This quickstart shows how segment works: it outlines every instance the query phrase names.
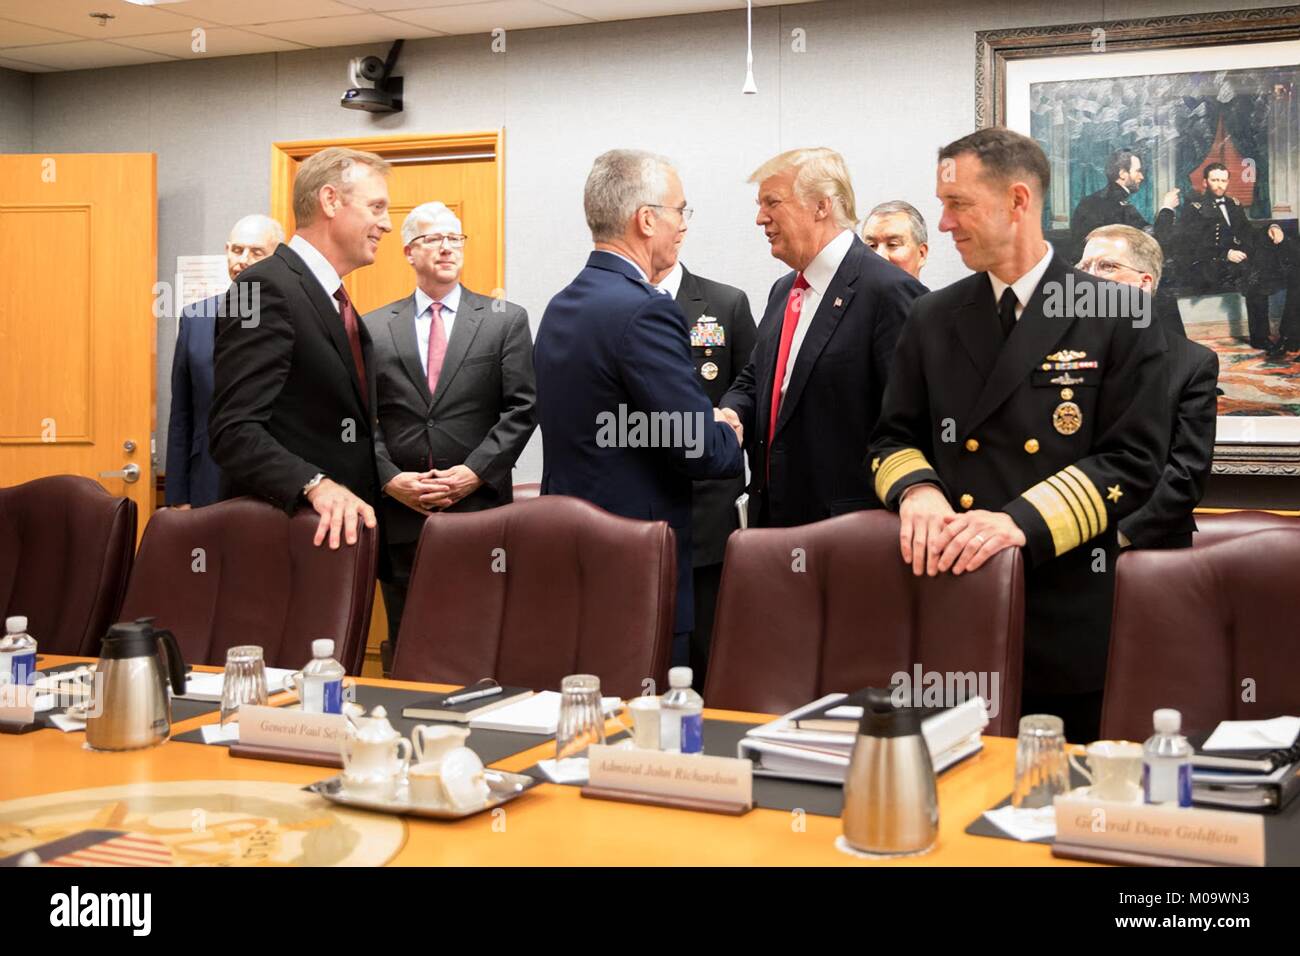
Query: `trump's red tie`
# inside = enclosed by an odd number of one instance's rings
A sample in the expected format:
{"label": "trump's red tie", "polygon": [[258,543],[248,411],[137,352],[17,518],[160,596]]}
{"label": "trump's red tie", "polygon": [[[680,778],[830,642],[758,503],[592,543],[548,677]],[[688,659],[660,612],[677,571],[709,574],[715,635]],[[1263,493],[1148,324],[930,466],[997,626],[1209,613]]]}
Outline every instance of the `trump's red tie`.
{"label": "trump's red tie", "polygon": [[363,354],[362,348],[359,336],[357,314],[344,287],[341,284],[334,294],[334,298],[340,303],[340,315],[343,321],[356,368],[363,401],[368,404],[368,394]]}
{"label": "trump's red tie", "polygon": [[779,350],[774,375],[770,413],[768,441],[768,460],[770,464],[771,449],[782,399],[782,386],[785,378],[792,342],[802,311],[804,292],[810,286],[801,271],[796,277],[785,307]]}

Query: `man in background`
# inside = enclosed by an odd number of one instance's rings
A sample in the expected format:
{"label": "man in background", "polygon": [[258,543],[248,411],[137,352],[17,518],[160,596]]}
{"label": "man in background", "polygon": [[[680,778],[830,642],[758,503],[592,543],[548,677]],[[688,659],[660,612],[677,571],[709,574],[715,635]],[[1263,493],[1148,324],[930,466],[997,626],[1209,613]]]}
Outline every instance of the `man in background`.
{"label": "man in background", "polygon": [[895,200],[878,204],[869,213],[863,225],[861,237],[870,249],[897,266],[919,281],[920,273],[928,258],[928,233],[924,219],[917,209],[905,201]]}
{"label": "man in background", "polygon": [[[581,497],[615,514],[643,520],[666,520],[675,532],[677,551],[677,595],[672,658],[674,666],[689,663],[689,635],[694,619],[692,579],[692,479],[735,477],[743,472],[739,430],[718,421],[692,361],[689,329],[679,306],[648,281],[673,265],[690,216],[679,177],[667,159],[637,150],[618,149],[596,158],[584,188],[584,209],[595,249],[575,279],[551,299],[540,324],[534,354],[537,388],[537,420],[543,439],[542,493]],[[679,424],[663,444],[649,445],[637,436],[670,419]],[[633,414],[650,429],[606,427],[611,419],[630,421]]]}
{"label": "man in background", "polygon": [[[1120,547],[1157,548],[1191,547],[1196,523],[1192,512],[1201,499],[1211,472],[1216,428],[1218,359],[1214,352],[1182,335],[1180,329],[1164,328],[1169,368],[1170,444],[1159,482],[1148,499],[1118,524]],[[1161,280],[1164,259],[1159,245],[1152,237],[1127,225],[1102,226],[1088,235],[1079,269],[1103,279],[1136,286],[1154,297]]]}
{"label": "man in background", "polygon": [[389,565],[389,579],[381,581],[390,637],[381,648],[385,674],[390,672],[418,538],[426,518],[433,510],[477,511],[512,502],[512,469],[534,430],[533,411],[535,396],[531,335],[526,310],[512,303],[495,301],[460,284],[468,240],[457,216],[442,202],[426,202],[408,213],[401,230],[404,254],[414,273],[413,293],[366,314],[363,321],[371,336],[378,400],[376,446]]}
{"label": "man in background", "polygon": [[[213,394],[213,354],[217,316],[225,293],[191,304],[182,311],[172,370],[165,484],[165,504],[182,510],[211,504],[219,500],[221,474],[209,451],[208,418]],[[283,229],[278,222],[264,215],[254,214],[241,218],[232,228],[225,247],[228,274],[232,282],[250,265],[267,257],[284,239]]]}
{"label": "man in background", "polygon": [[[305,501],[320,515],[314,544],[356,544],[358,522],[375,529],[380,490],[374,443],[375,378],[369,366],[370,340],[342,283],[343,276],[372,263],[383,235],[391,231],[386,177],[390,164],[375,154],[332,146],[307,158],[298,170],[292,194],[297,233],[271,255],[242,272],[228,291],[226,316],[218,321],[210,428],[212,455],[223,472],[223,497],[256,494],[290,513]],[[257,303],[250,318],[241,317],[241,304]]]}
{"label": "man in background", "polygon": [[[711,403],[716,407],[748,359],[756,339],[756,327],[747,298],[742,290],[695,274],[686,269],[674,250],[672,267],[653,278],[653,284],[676,301],[688,324],[692,357],[699,382]],[[704,688],[718,590],[727,538],[740,525],[735,501],[744,493],[744,474],[729,478],[696,480],[693,485],[692,532],[693,589],[695,613],[690,645],[690,663],[696,690]]]}
{"label": "man in background", "polygon": [[758,186],[756,224],[763,230],[773,256],[793,270],[774,283],[751,358],[723,400],[722,407],[749,437],[751,476],[748,515],[751,526],[784,527],[810,523],[837,515],[880,506],[861,458],[877,419],[895,344],[912,303],[925,289],[918,281],[873,253],[852,231],[856,221],[855,199],[846,164],[840,154],[825,148],[788,150],[758,167],[748,180]]}
{"label": "man in background", "polygon": [[[1081,252],[1088,236],[1092,231],[1102,226],[1120,224],[1149,232],[1151,227],[1132,203],[1132,199],[1145,180],[1141,157],[1130,149],[1118,149],[1108,156],[1104,169],[1107,186],[1081,199],[1071,216],[1071,235],[1077,251]],[[1162,199],[1155,226],[1156,234],[1160,241],[1166,241],[1175,221],[1175,210],[1179,201],[1180,191],[1176,188],[1166,191]]]}

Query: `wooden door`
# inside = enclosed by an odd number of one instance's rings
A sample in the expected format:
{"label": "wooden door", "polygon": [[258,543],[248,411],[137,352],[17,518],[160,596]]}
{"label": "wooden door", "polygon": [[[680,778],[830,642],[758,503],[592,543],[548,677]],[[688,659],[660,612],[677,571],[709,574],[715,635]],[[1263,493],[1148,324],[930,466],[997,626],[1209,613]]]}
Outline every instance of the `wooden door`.
{"label": "wooden door", "polygon": [[47,475],[74,474],[97,479],[113,495],[130,497],[138,506],[141,532],[154,506],[151,438],[155,422],[156,330],[153,308],[156,265],[156,162],[153,154],[0,154],[0,257],[4,277],[0,284],[0,485],[11,485]]}
{"label": "wooden door", "polygon": [[[414,274],[402,251],[401,229],[407,215],[414,207],[429,201],[441,201],[457,214],[467,237],[462,285],[483,295],[504,295],[504,251],[503,166],[501,130],[483,133],[279,143],[273,147],[272,176],[272,213],[292,233],[292,182],[303,159],[328,146],[345,146],[377,153],[394,163],[388,181],[393,232],[382,240],[374,264],[351,273],[344,282],[350,297],[362,314],[414,292]],[[363,674],[379,677],[379,643],[387,637],[387,622],[381,595],[377,588]]]}

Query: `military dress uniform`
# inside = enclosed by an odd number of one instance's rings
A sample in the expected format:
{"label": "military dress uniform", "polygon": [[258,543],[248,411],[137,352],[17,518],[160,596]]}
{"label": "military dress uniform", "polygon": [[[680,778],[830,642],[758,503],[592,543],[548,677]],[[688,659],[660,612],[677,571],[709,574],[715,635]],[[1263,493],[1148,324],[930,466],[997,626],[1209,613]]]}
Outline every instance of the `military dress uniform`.
{"label": "military dress uniform", "polygon": [[[1168,372],[1161,333],[1154,323],[1141,330],[1129,319],[1074,314],[1083,309],[1052,309],[1049,292],[1112,285],[1075,270],[1056,254],[1005,342],[989,276],[981,272],[916,300],[900,338],[868,459],[878,497],[894,511],[904,490],[923,481],[938,485],[958,513],[975,509],[1007,512],[1025,535],[1026,623],[1023,681],[1025,701],[1037,707],[1046,699],[1089,699],[1098,718],[1108,647],[1117,523],[1148,497],[1164,465],[1168,435]],[[1098,729],[1082,719],[1071,726],[1065,730],[1075,740]]]}
{"label": "military dress uniform", "polygon": [[[692,356],[699,382],[716,408],[743,367],[754,347],[757,330],[747,297],[742,290],[692,274],[684,265],[675,300],[688,322]],[[744,493],[745,480],[742,474],[734,478],[696,480],[693,485],[692,525],[693,535],[692,559],[695,595],[695,617],[690,656],[696,688],[704,687],[716,600],[727,538],[739,525],[735,502]]]}
{"label": "military dress uniform", "polygon": [[[1216,197],[1209,194],[1198,194],[1187,201],[1178,220],[1173,249],[1180,264],[1176,278],[1180,287],[1193,294],[1224,292],[1240,292],[1246,299],[1250,346],[1262,349],[1270,348],[1270,328],[1268,314],[1268,296],[1273,289],[1268,287],[1260,232],[1250,222],[1240,204],[1230,196]],[[1229,262],[1227,254],[1235,250],[1245,253],[1247,258],[1239,263]]]}
{"label": "military dress uniform", "polygon": [[[1146,232],[1153,232],[1152,228],[1138,210],[1132,205],[1130,192],[1117,182],[1112,182],[1102,189],[1081,199],[1071,217],[1071,237],[1075,247],[1073,263],[1081,258],[1088,234],[1096,228],[1111,225],[1124,225]],[[1158,213],[1154,230],[1157,239],[1163,242],[1175,227],[1174,211],[1162,208]]]}

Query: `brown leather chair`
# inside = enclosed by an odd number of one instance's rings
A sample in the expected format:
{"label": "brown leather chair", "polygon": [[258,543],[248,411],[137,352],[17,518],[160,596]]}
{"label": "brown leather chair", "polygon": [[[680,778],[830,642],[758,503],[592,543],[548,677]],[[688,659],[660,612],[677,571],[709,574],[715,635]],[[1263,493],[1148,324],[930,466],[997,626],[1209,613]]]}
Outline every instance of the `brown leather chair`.
{"label": "brown leather chair", "polygon": [[99,483],[85,477],[62,475],[38,479],[0,490],[0,607],[6,615],[25,615],[40,652],[71,655],[94,655],[109,626],[117,619],[132,563],[137,527],[137,509],[134,501],[110,495]]}
{"label": "brown leather chair", "polygon": [[254,498],[239,498],[192,510],[163,509],[157,512],[146,526],[122,611],[123,620],[152,615],[156,626],[174,632],[186,663],[222,665],[229,647],[248,644],[261,645],[267,666],[300,668],[311,659],[311,640],[328,637],[335,641],[335,656],[352,675],[360,674],[374,593],[378,535],[363,527],[356,546],[341,545],[337,551],[312,545],[318,517],[305,508],[291,518],[280,509]]}
{"label": "brown leather chair", "polygon": [[600,677],[603,694],[627,697],[640,694],[647,677],[663,688],[671,647],[676,575],[675,538],[666,522],[639,521],[615,516],[585,501],[563,496],[545,496],[479,512],[434,515],[425,523],[417,549],[393,666],[393,678],[465,684],[490,676],[505,685],[557,691],[564,676],[586,672]]}
{"label": "brown leather chair", "polygon": [[1123,552],[1116,565],[1116,590],[1101,731],[1103,737],[1142,740],[1151,735],[1153,710],[1165,707],[1180,709],[1185,733],[1209,732],[1223,719],[1265,719],[1300,712],[1300,594],[1296,573],[1300,566],[1300,527],[1263,530],[1191,549]]}
{"label": "brown leather chair", "polygon": [[[890,686],[893,674],[904,671],[913,680],[915,664],[924,672],[985,674],[984,687],[997,710],[987,733],[1014,735],[1020,709],[1024,587],[1020,551],[1008,548],[975,573],[917,578],[900,557],[898,516],[884,511],[863,511],[793,528],[734,531],[727,544],[705,694],[705,706],[782,714],[831,692]],[[793,570],[801,554],[806,571]]]}
{"label": "brown leather chair", "polygon": [[1196,515],[1198,529],[1193,538],[1193,547],[1201,547],[1258,531],[1276,528],[1300,528],[1300,517],[1286,516],[1262,511],[1245,510],[1216,514]]}

